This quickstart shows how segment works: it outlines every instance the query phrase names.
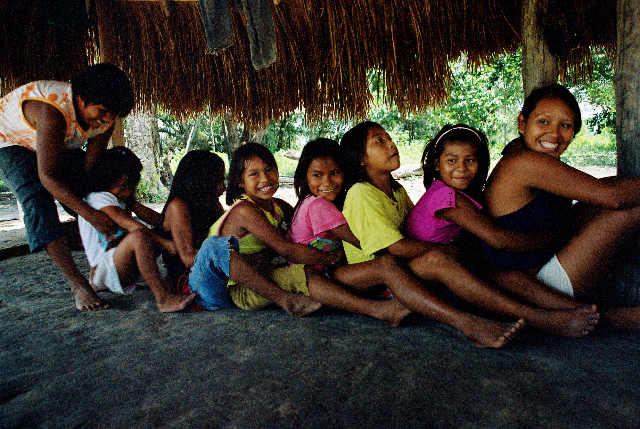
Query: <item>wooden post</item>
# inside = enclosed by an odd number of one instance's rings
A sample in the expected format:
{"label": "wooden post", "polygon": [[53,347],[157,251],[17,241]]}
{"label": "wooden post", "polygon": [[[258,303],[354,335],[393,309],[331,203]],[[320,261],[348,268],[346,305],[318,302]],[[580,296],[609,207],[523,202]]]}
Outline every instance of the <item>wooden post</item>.
{"label": "wooden post", "polygon": [[[117,57],[115,49],[110,42],[110,38],[105,34],[104,25],[105,25],[103,16],[100,12],[100,7],[97,7],[98,29],[98,34],[100,49],[100,58],[102,62],[117,64]],[[119,118],[115,120],[114,130],[111,139],[112,146],[125,146],[123,119]]]}
{"label": "wooden post", "polygon": [[522,64],[523,87],[525,97],[536,87],[547,84],[557,82],[558,78],[558,68],[557,59],[554,55],[550,53],[543,38],[541,29],[538,22],[538,11],[547,8],[548,4],[548,0],[523,0],[522,7]]}
{"label": "wooden post", "polygon": [[[616,99],[617,130],[617,169],[619,177],[640,177],[640,109],[640,64],[638,60],[640,56],[640,0],[617,0],[617,54],[615,71],[614,86]],[[622,253],[625,258],[616,258],[616,263],[612,271],[616,273],[615,284],[615,304],[625,306],[640,306],[640,251],[636,245],[627,247]]]}
{"label": "wooden post", "polygon": [[614,83],[616,101],[617,129],[617,151],[618,175],[622,177],[636,177],[640,175],[640,60],[640,0],[617,0],[617,53]]}

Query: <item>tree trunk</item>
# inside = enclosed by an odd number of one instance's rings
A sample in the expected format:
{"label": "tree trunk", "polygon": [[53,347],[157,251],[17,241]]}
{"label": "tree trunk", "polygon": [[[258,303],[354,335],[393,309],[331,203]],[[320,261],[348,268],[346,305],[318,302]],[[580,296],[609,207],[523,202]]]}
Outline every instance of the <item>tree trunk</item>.
{"label": "tree trunk", "polygon": [[157,158],[159,139],[159,133],[157,119],[155,115],[147,113],[137,113],[129,115],[126,122],[127,146],[140,158],[143,168],[141,183],[146,183],[146,189],[151,193],[158,194],[162,189],[157,168]]}
{"label": "tree trunk", "polygon": [[236,149],[239,148],[242,142],[242,136],[238,129],[238,124],[234,117],[230,113],[226,113],[223,117],[223,121],[226,138],[226,151],[229,161]]}
{"label": "tree trunk", "polygon": [[542,31],[539,25],[538,16],[540,10],[544,10],[548,5],[548,0],[524,0],[522,4],[522,62],[523,88],[525,97],[536,87],[551,83],[557,82],[558,76],[558,69],[557,58],[550,53],[543,38]]}
{"label": "tree trunk", "polygon": [[[640,176],[640,112],[638,108],[640,104],[640,64],[638,60],[640,56],[640,2],[636,0],[617,0],[617,53],[614,84],[616,100],[617,130],[617,157],[618,177],[635,177]],[[625,250],[625,265],[615,270],[619,275],[616,286],[616,304],[630,306],[640,305],[640,251],[636,245]]]}

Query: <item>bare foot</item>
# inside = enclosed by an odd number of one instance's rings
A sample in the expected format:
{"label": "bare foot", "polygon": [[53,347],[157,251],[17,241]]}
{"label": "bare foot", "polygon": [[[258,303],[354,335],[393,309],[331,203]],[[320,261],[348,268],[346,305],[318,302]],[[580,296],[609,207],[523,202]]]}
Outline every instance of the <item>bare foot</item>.
{"label": "bare foot", "polygon": [[180,311],[185,309],[196,299],[197,295],[196,293],[188,294],[179,294],[168,292],[164,296],[156,298],[156,302],[158,307],[161,312],[173,312]]}
{"label": "bare foot", "polygon": [[108,304],[99,297],[87,281],[84,285],[76,287],[72,287],[72,292],[74,296],[76,308],[80,311],[93,311],[108,308]]}
{"label": "bare foot", "polygon": [[476,345],[482,347],[498,348],[502,347],[514,338],[515,336],[525,325],[524,319],[520,319],[513,323],[507,323],[499,322],[483,318],[478,316],[470,315],[471,321],[467,328],[463,329],[463,333]]}
{"label": "bare foot", "polygon": [[581,337],[587,335],[593,331],[600,318],[596,305],[589,305],[573,309],[545,311],[544,317],[528,320],[530,325],[552,335],[571,337]]}
{"label": "bare foot", "polygon": [[410,315],[412,311],[405,307],[398,301],[395,299],[391,299],[386,301],[379,301],[380,305],[380,313],[377,318],[381,320],[390,326],[395,327],[399,326],[406,317]]}
{"label": "bare foot", "polygon": [[290,315],[299,317],[304,316],[316,311],[322,307],[322,304],[311,297],[303,294],[292,293],[288,293],[285,300],[280,306]]}
{"label": "bare foot", "polygon": [[606,326],[630,332],[640,332],[640,307],[626,307],[622,308],[616,308],[608,309],[603,312],[603,321],[606,325]]}
{"label": "bare foot", "polygon": [[98,292],[103,292],[108,291],[110,290],[106,287],[101,287],[96,285],[92,282],[90,282],[90,285],[93,291]]}

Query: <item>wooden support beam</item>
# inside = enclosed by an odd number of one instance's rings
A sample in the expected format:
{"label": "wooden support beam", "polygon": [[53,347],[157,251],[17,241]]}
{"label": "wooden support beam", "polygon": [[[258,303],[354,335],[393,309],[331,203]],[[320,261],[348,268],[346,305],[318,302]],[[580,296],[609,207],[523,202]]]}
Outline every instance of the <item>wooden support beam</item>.
{"label": "wooden support beam", "polygon": [[640,2],[636,0],[617,0],[617,51],[614,84],[616,103],[617,153],[618,175],[622,177],[640,177],[640,111],[638,107],[640,103],[640,54]]}
{"label": "wooden support beam", "polygon": [[556,57],[550,52],[543,38],[542,31],[539,25],[538,18],[538,14],[540,10],[544,10],[548,5],[548,0],[523,0],[522,7],[522,53],[523,61],[522,69],[524,97],[526,96],[536,87],[551,83],[557,82],[558,78],[558,66]]}

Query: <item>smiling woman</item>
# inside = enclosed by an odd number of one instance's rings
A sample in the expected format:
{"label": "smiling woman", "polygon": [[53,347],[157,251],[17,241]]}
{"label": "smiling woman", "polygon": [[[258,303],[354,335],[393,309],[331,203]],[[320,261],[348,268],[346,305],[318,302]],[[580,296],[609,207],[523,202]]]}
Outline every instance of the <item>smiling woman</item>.
{"label": "smiling woman", "polygon": [[[44,248],[60,268],[70,284],[79,310],[94,310],[107,306],[95,293],[82,273],[78,270],[64,239],[64,230],[59,220],[54,198],[74,213],[82,216],[99,231],[108,237],[115,229],[115,224],[104,214],[86,204],[78,194],[78,189],[84,182],[82,175],[106,149],[113,129],[112,123],[115,116],[124,117],[132,110],[134,102],[133,91],[127,75],[117,67],[109,64],[96,64],[73,78],[71,83],[44,80],[32,82],[16,89],[0,100],[0,174],[3,181],[16,196],[22,206],[30,249]],[[68,159],[73,159],[74,168],[65,168]],[[79,149],[86,144],[86,154]]]}
{"label": "smiling woman", "polygon": [[[518,253],[497,250],[488,245],[484,245],[485,253],[493,264],[502,269],[527,270],[554,289],[582,300],[603,299],[602,283],[608,261],[627,245],[637,245],[638,228],[640,224],[640,178],[624,179],[598,179],[564,164],[559,158],[581,127],[581,117],[578,105],[573,95],[561,85],[553,84],[534,90],[527,98],[518,117],[520,136],[505,148],[502,158],[493,170],[486,187],[486,205],[495,222],[504,227],[521,231],[547,233],[554,237],[548,245],[537,251]],[[615,326],[640,331],[640,308],[608,309],[603,312],[604,320]],[[572,206],[572,200],[579,203]]]}

